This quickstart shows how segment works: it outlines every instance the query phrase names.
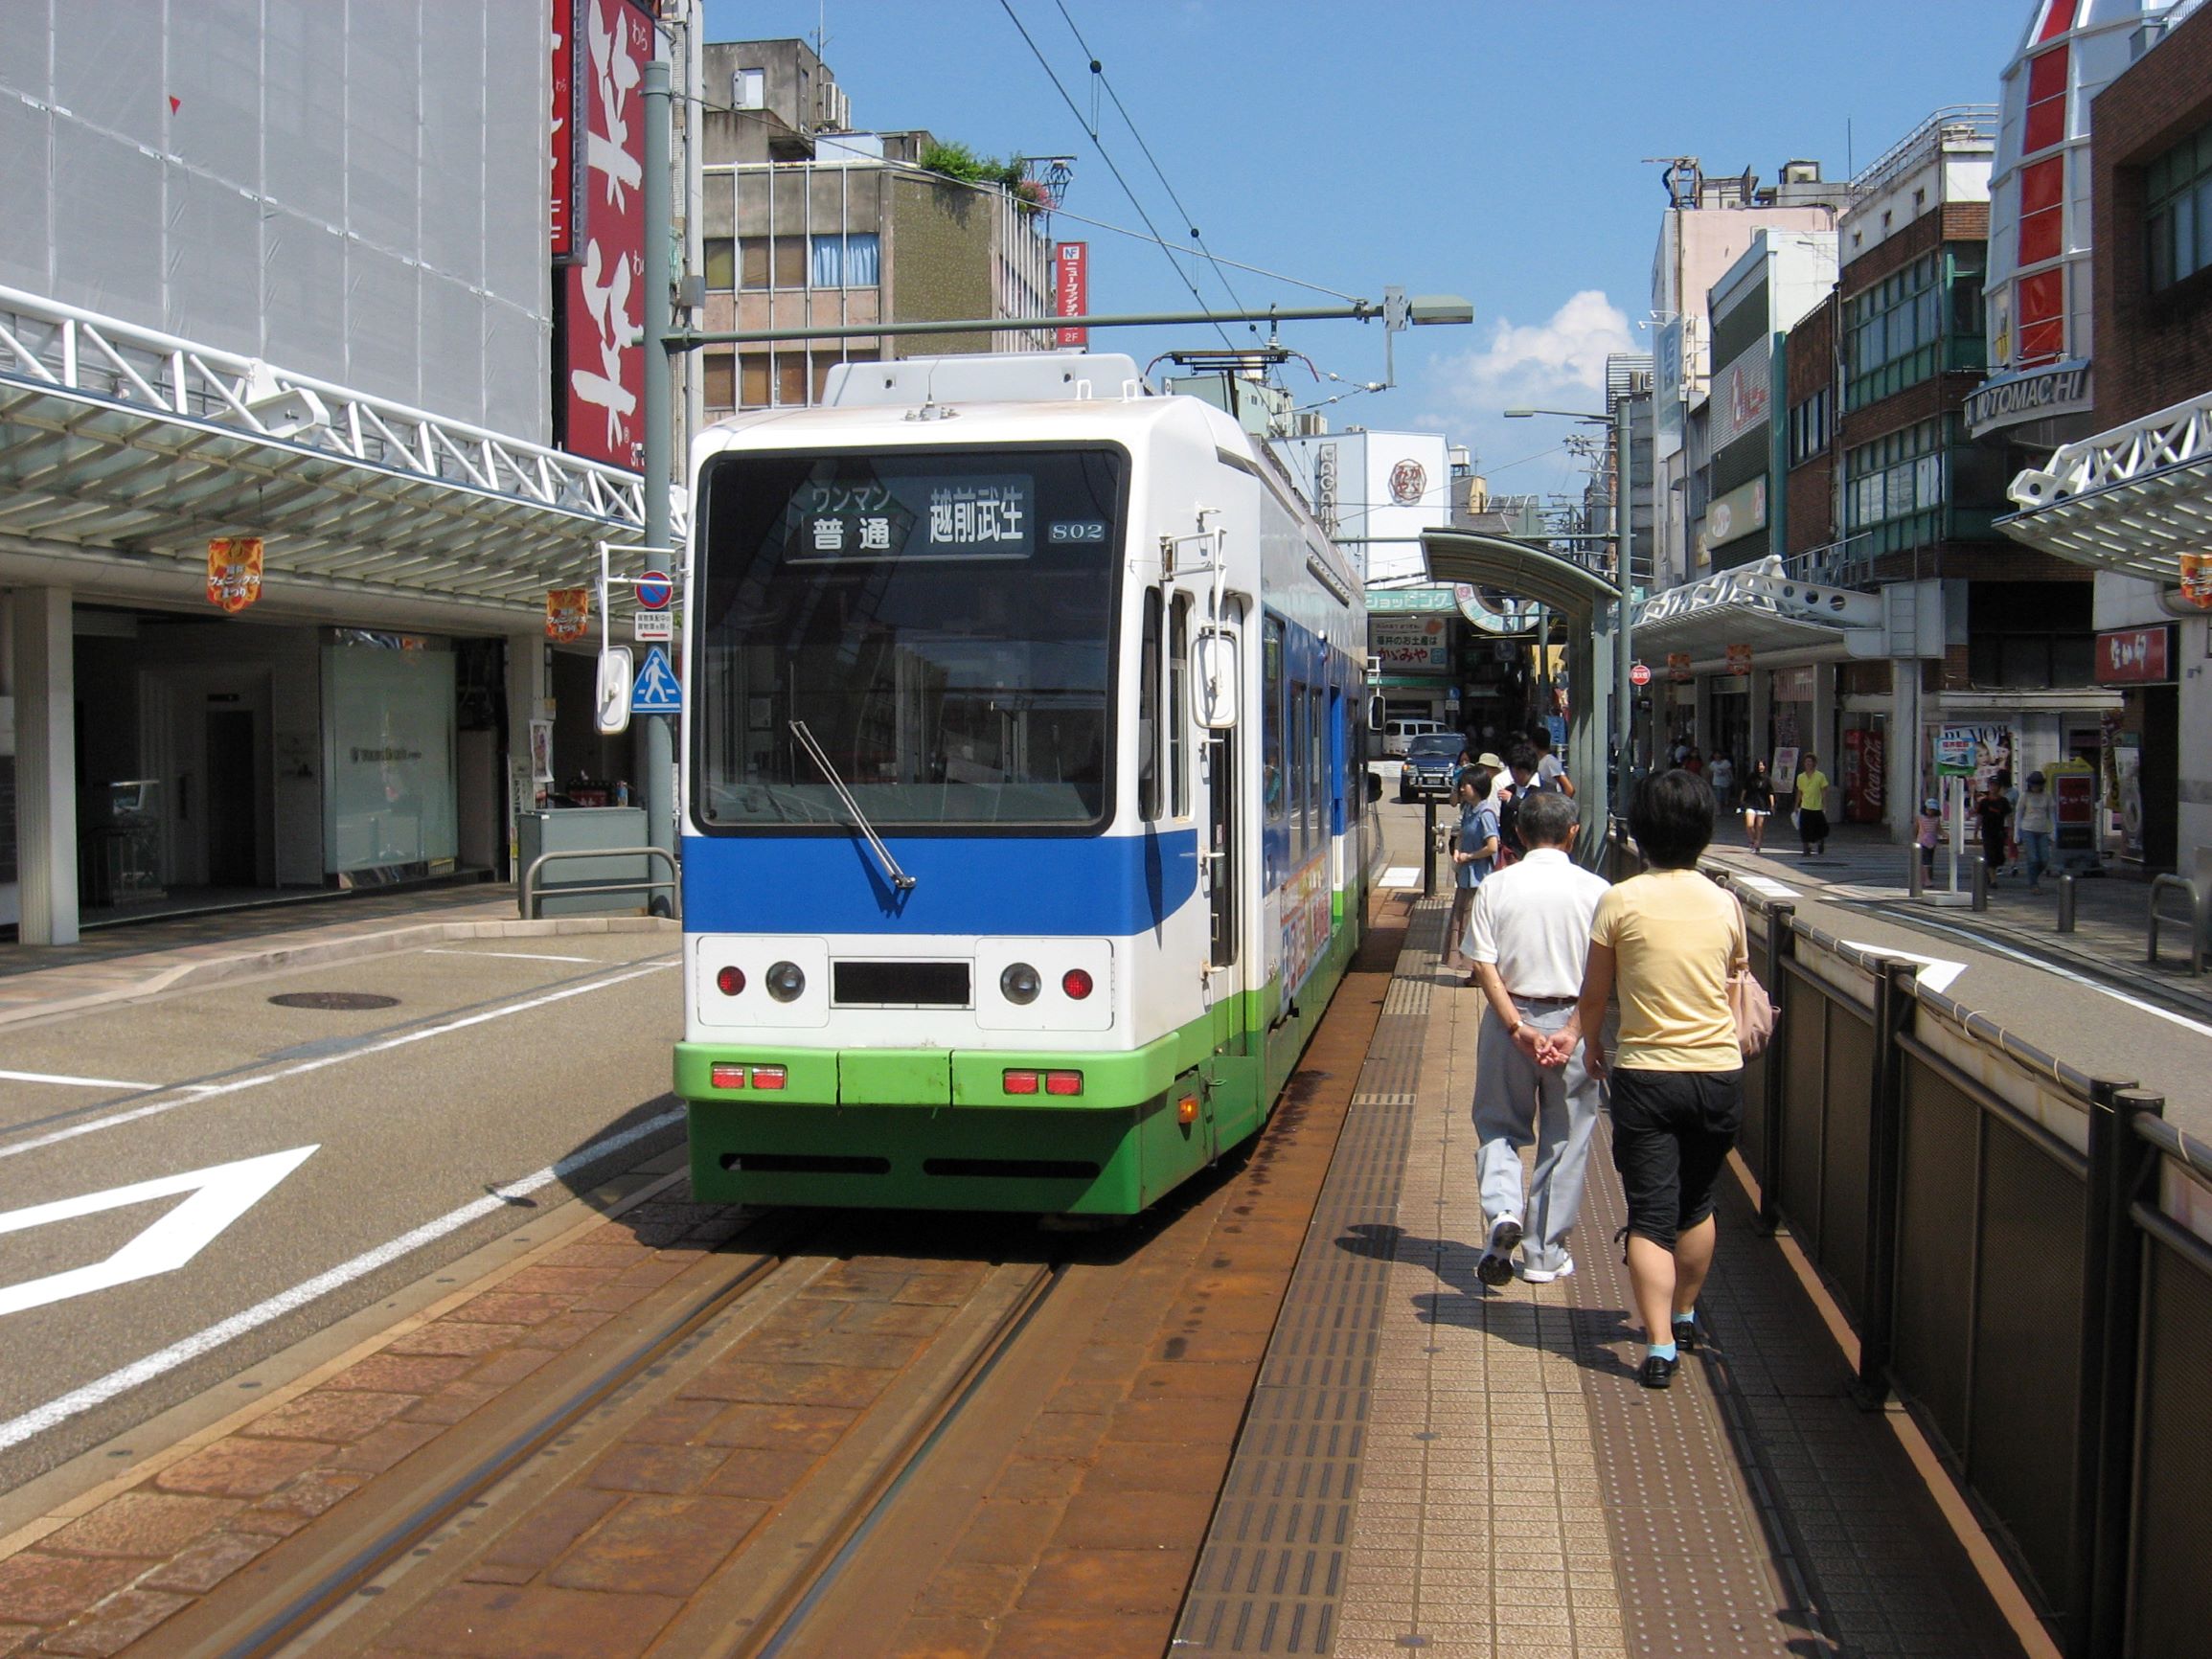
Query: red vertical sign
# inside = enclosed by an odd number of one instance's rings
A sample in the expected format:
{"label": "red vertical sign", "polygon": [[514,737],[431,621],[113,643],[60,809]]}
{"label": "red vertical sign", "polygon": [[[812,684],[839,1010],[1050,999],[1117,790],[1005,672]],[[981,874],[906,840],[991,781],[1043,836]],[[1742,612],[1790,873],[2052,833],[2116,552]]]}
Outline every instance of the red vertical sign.
{"label": "red vertical sign", "polygon": [[564,264],[576,258],[576,238],[581,218],[578,181],[581,174],[582,148],[575,113],[582,50],[581,0],[551,0],[551,140],[549,215],[550,254],[555,264]]}
{"label": "red vertical sign", "polygon": [[654,30],[649,13],[632,0],[582,0],[582,71],[572,103],[572,117],[581,127],[583,159],[577,192],[582,257],[561,273],[566,347],[562,384],[565,445],[572,452],[634,470],[642,466],[644,214],[642,191],[644,155],[643,67],[654,54]]}
{"label": "red vertical sign", "polygon": [[[1056,315],[1064,317],[1085,315],[1087,310],[1087,242],[1064,241],[1056,244]],[[1088,329],[1062,327],[1058,331],[1058,344],[1061,346],[1088,346]]]}

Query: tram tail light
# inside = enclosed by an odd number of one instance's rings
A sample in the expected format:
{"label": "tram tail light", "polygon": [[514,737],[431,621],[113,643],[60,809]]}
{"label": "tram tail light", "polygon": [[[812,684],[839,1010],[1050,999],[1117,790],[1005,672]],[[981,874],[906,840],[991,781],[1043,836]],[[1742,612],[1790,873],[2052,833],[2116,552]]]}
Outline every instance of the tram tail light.
{"label": "tram tail light", "polygon": [[1003,1072],[1002,1081],[1004,1092],[1010,1095],[1034,1095],[1038,1093],[1040,1085],[1040,1074],[1031,1070],[1010,1070]]}
{"label": "tram tail light", "polygon": [[787,1067],[780,1065],[751,1067],[750,1079],[752,1087],[757,1090],[781,1091],[787,1086]]}
{"label": "tram tail light", "polygon": [[1062,989],[1064,993],[1070,1000],[1083,1001],[1092,993],[1094,983],[1091,973],[1079,967],[1070,969],[1062,977]]}
{"label": "tram tail light", "polygon": [[1177,1124],[1185,1125],[1193,1124],[1197,1119],[1199,1102],[1197,1094],[1185,1094],[1177,1101]]}
{"label": "tram tail light", "polygon": [[1079,1096],[1083,1089],[1083,1073],[1076,1071],[1052,1071],[1044,1075],[1045,1093],[1055,1096]]}
{"label": "tram tail light", "polygon": [[722,995],[735,997],[745,989],[746,980],[742,970],[733,964],[720,968],[716,977],[716,986]]}
{"label": "tram tail light", "polygon": [[728,1090],[743,1089],[746,1085],[746,1069],[743,1065],[717,1063],[711,1066],[710,1077],[711,1085],[716,1089]]}

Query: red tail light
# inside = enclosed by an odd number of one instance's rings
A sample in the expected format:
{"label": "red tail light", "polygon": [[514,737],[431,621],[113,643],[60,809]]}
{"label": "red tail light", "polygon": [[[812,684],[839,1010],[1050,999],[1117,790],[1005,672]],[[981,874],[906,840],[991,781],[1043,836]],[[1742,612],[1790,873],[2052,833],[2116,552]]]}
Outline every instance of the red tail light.
{"label": "red tail light", "polygon": [[1056,1096],[1076,1096],[1081,1094],[1083,1087],[1083,1073],[1071,1071],[1053,1071],[1044,1075],[1045,1089],[1048,1094]]}
{"label": "red tail light", "polygon": [[717,989],[725,996],[736,996],[745,989],[746,981],[742,970],[735,966],[724,966],[716,976]]}
{"label": "red tail light", "polygon": [[1092,992],[1095,984],[1092,977],[1085,969],[1074,968],[1067,971],[1062,978],[1063,992],[1069,999],[1079,1001],[1085,1000]]}
{"label": "red tail light", "polygon": [[785,1089],[787,1078],[787,1068],[781,1065],[756,1066],[751,1069],[750,1080],[753,1089],[776,1091]]}
{"label": "red tail light", "polygon": [[1037,1071],[1015,1070],[1005,1071],[1002,1079],[1004,1092],[1010,1095],[1035,1095],[1039,1091],[1040,1076]]}
{"label": "red tail light", "polygon": [[712,1086],[717,1089],[733,1090],[741,1089],[746,1086],[746,1069],[743,1065],[717,1063],[711,1066],[710,1079]]}

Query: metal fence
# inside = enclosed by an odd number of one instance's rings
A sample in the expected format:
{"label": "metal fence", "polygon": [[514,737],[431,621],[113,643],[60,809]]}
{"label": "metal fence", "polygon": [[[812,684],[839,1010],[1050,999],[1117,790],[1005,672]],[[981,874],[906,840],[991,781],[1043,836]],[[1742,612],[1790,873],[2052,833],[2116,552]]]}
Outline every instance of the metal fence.
{"label": "metal fence", "polygon": [[2067,1653],[2166,1659],[2204,1653],[2212,1622],[2212,1150],[2164,1123],[2161,1101],[2118,1079],[2090,1078],[1958,1001],[1918,984],[1916,966],[1830,937],[1780,905],[1745,891],[1753,966],[1778,1009],[1769,1050],[1747,1067],[1741,1154],[1760,1187],[1762,1222],[1790,1232],[1821,1272],[1859,1339],[1859,1392],[1871,1407],[1895,1392],[1914,1413]]}

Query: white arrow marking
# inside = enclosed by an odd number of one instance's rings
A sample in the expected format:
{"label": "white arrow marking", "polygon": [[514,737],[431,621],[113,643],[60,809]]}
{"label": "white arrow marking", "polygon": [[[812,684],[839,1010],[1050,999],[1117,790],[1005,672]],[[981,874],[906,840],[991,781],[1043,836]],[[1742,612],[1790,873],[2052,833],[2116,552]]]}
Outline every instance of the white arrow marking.
{"label": "white arrow marking", "polygon": [[0,1080],[25,1081],[57,1085],[131,1090],[147,1090],[160,1087],[154,1083],[107,1079],[29,1072],[0,1070]]}
{"label": "white arrow marking", "polygon": [[1895,959],[1920,964],[1919,982],[1933,991],[1944,992],[1968,967],[1968,964],[1920,954],[1881,944],[1844,941],[1847,947]]}
{"label": "white arrow marking", "polygon": [[104,1260],[0,1289],[0,1317],[171,1271],[182,1266],[318,1149],[309,1146],[1,1214],[0,1234],[14,1233],[182,1193],[192,1194]]}

